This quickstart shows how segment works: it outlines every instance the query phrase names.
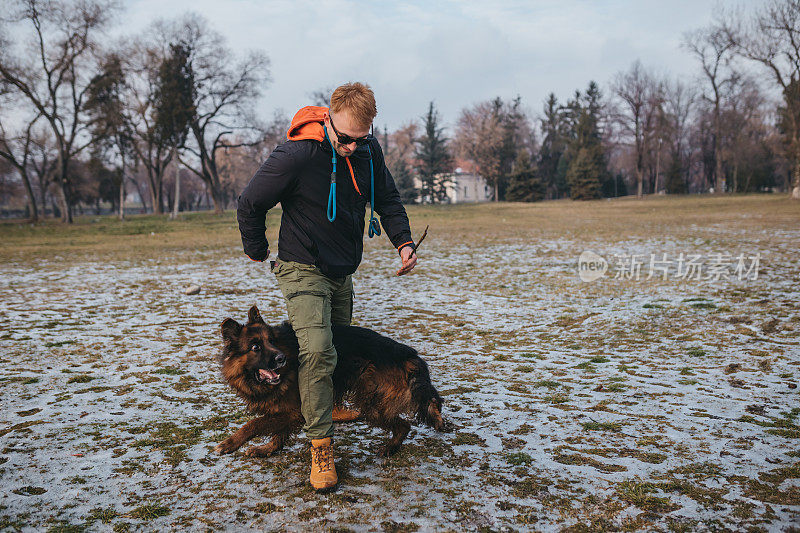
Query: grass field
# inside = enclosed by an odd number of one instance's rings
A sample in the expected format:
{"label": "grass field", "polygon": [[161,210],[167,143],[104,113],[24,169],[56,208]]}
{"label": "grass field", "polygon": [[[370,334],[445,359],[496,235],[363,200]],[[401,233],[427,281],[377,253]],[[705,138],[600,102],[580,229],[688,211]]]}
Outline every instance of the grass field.
{"label": "grass field", "polygon": [[[417,348],[430,365],[432,378],[445,400],[444,412],[457,428],[448,434],[415,425],[402,451],[385,461],[374,455],[386,435],[359,423],[337,426],[336,449],[340,489],[320,496],[307,485],[309,456],[301,437],[274,457],[216,456],[211,449],[251,416],[222,381],[217,363],[220,321],[229,316],[241,321],[255,302],[268,322],[283,320],[286,308],[266,265],[250,262],[242,253],[234,214],[185,214],[178,222],[147,215],[120,222],[112,218],[81,218],[72,226],[0,222],[0,531],[257,530],[337,531],[714,530],[791,531],[800,525],[800,203],[772,196],[626,198],[611,201],[409,207],[414,234],[431,225],[414,273],[396,278],[399,259],[384,236],[366,241],[364,259],[355,277],[355,324],[370,327]],[[578,277],[578,258],[586,250],[608,261],[606,276],[588,283]],[[700,257],[703,275],[678,277],[677,261],[681,253]],[[757,268],[741,279],[733,273],[739,254],[746,259],[761,255]],[[647,276],[651,254],[672,261],[666,276]],[[724,277],[710,275],[716,253],[732,259]],[[274,244],[280,213],[270,213],[268,235]],[[625,269],[635,255],[644,261],[640,277]],[[197,283],[201,294],[187,297],[183,288]]]}

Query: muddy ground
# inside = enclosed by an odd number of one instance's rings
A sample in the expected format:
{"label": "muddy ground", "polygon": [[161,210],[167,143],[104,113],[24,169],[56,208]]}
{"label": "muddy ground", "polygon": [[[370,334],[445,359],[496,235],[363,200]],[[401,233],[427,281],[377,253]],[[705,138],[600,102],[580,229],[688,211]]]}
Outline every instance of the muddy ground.
{"label": "muddy ground", "polygon": [[[280,453],[268,459],[214,455],[213,447],[251,417],[223,382],[215,358],[220,346],[219,323],[229,316],[241,321],[255,302],[268,322],[283,321],[286,309],[269,269],[242,256],[233,215],[188,215],[178,224],[147,216],[122,223],[89,217],[74,228],[4,224],[0,253],[0,531],[257,530],[336,531],[720,530],[789,531],[800,526],[800,206],[783,197],[727,197],[410,208],[415,234],[431,223],[416,272],[400,278],[393,275],[400,262],[384,236],[367,242],[363,263],[355,276],[355,322],[416,347],[428,362],[455,431],[444,434],[416,425],[401,452],[386,460],[374,455],[386,434],[357,422],[336,427],[336,455],[341,487],[329,495],[316,495],[307,484],[309,456],[305,440],[299,437]],[[578,256],[587,249],[609,261],[602,278],[586,283],[578,276]],[[679,254],[699,256],[700,275],[678,276]],[[670,264],[648,280],[650,253]],[[644,259],[638,280],[629,266],[634,253]],[[182,290],[195,282],[203,290],[189,297]],[[277,219],[270,215],[273,240]]]}

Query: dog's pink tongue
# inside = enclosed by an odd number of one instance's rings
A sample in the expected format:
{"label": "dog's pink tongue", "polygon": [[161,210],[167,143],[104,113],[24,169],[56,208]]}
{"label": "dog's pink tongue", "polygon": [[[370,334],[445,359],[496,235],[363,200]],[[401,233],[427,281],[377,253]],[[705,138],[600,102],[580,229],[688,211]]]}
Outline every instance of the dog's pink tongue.
{"label": "dog's pink tongue", "polygon": [[276,373],[272,371],[264,369],[259,369],[259,377],[262,379],[274,379],[278,377]]}

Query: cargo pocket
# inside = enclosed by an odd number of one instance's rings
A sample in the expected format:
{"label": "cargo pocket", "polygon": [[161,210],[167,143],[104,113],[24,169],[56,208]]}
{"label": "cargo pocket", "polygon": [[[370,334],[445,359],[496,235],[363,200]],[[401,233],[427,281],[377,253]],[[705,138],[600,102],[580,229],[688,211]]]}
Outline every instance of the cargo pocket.
{"label": "cargo pocket", "polygon": [[301,290],[287,296],[287,307],[290,323],[295,331],[306,328],[315,327],[323,327],[330,326],[330,306],[324,293],[316,291]]}

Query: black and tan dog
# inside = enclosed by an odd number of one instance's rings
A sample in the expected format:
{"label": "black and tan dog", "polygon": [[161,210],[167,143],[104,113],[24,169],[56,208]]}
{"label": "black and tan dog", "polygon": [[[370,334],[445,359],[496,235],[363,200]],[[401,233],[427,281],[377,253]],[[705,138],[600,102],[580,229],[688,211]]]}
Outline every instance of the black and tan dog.
{"label": "black and tan dog", "polygon": [[[367,423],[391,431],[391,438],[379,451],[380,455],[387,456],[397,451],[410,430],[410,423],[401,415],[410,414],[421,422],[441,431],[445,428],[441,413],[442,399],[431,382],[428,367],[414,349],[366,328],[334,325],[332,330],[338,361],[333,376],[335,407],[342,408],[345,401],[353,405]],[[220,359],[223,376],[231,387],[246,403],[250,411],[260,416],[250,421],[214,449],[220,454],[229,453],[236,450],[249,440],[258,436],[271,436],[269,443],[251,448],[245,453],[250,456],[267,456],[280,449],[291,435],[299,431],[303,425],[298,384],[298,341],[288,321],[276,326],[267,325],[260,316],[257,306],[250,308],[247,324],[243,325],[229,318],[222,322],[221,329],[224,343]]]}

